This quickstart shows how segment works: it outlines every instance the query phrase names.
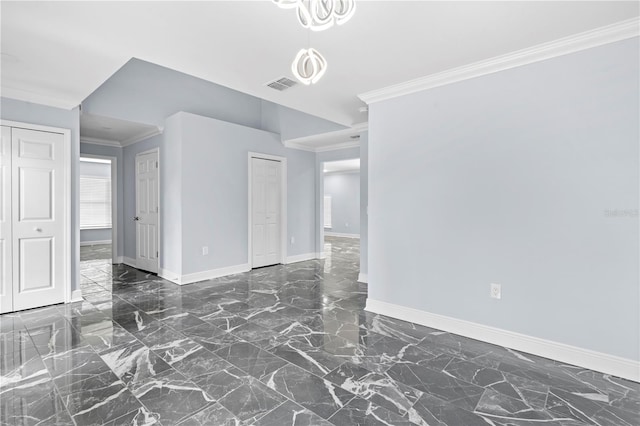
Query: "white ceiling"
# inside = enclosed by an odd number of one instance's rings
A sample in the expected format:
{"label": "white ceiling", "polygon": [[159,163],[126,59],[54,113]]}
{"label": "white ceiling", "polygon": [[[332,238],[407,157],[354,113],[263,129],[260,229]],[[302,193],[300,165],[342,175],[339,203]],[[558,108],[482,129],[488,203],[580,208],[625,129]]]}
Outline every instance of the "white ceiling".
{"label": "white ceiling", "polygon": [[86,142],[120,146],[125,146],[159,133],[161,130],[154,126],[117,119],[112,118],[86,114],[80,114],[80,139]]}
{"label": "white ceiling", "polygon": [[288,147],[306,150],[314,152],[321,152],[331,150],[347,148],[360,146],[359,140],[361,132],[367,129],[368,123],[364,122],[351,128],[330,132],[322,133],[300,138],[285,140],[283,141],[284,145]]}
{"label": "white ceiling", "polygon": [[[358,1],[355,16],[346,24],[318,33],[310,33],[299,26],[294,11],[281,9],[268,0],[259,1],[153,2],[1,2],[1,88],[3,96],[70,108],[78,104],[129,59],[136,57],[349,126],[367,120],[367,114],[357,111],[364,104],[357,98],[358,94],[450,69],[637,16],[639,7],[638,2],[517,1],[485,2]],[[312,45],[328,60],[328,71],[316,86],[297,86],[283,93],[263,86],[267,82],[284,75],[291,76],[290,65],[298,50],[307,46],[309,33]]]}
{"label": "white ceiling", "polygon": [[356,171],[360,170],[360,158],[356,159],[342,160],[338,161],[324,162],[323,171],[326,173],[330,173],[350,171]]}

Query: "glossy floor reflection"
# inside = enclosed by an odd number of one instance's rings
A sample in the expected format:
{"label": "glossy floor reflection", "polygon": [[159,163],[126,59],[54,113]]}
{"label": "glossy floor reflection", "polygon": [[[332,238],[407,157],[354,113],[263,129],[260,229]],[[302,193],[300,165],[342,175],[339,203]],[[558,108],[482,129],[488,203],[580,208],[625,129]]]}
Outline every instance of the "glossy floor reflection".
{"label": "glossy floor reflection", "polygon": [[82,262],[82,287],[86,301],[0,316],[0,421],[2,425],[252,425],[539,425],[639,425],[640,388],[639,384],[362,311],[367,297],[367,286],[355,282],[358,274],[358,240],[328,239],[329,255],[326,260],[263,268],[243,274],[181,287],[125,266],[112,267],[107,259]]}

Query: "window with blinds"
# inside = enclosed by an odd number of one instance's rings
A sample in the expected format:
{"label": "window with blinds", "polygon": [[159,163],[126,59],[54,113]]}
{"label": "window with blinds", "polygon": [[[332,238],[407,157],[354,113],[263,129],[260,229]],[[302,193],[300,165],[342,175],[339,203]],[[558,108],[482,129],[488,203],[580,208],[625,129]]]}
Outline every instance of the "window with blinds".
{"label": "window with blinds", "polygon": [[331,204],[331,200],[332,200],[331,196],[324,196],[324,228],[330,228],[332,227],[331,218],[332,217],[331,212],[332,209]]}
{"label": "window with blinds", "polygon": [[111,228],[112,224],[111,217],[111,181],[109,177],[86,176],[80,176],[80,229],[103,228]]}

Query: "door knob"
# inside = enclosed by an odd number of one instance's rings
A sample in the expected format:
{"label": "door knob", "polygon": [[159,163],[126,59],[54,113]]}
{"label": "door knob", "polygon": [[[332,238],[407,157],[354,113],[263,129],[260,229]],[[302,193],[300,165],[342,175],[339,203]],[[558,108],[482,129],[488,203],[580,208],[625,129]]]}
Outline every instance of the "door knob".
{"label": "door knob", "polygon": [[34,229],[35,232],[42,232],[42,228],[36,227]]}
{"label": "door knob", "polygon": [[139,221],[140,220],[138,216],[136,216],[132,219],[135,221]]}

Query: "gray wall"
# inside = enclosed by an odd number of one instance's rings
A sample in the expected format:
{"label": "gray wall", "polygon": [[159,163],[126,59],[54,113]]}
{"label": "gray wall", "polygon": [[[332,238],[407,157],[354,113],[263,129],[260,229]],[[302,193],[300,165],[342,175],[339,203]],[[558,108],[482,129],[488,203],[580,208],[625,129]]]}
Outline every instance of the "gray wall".
{"label": "gray wall", "polygon": [[332,196],[331,204],[332,228],[324,228],[325,232],[331,232],[356,235],[360,235],[360,172],[330,173],[324,175],[324,196]]}
{"label": "gray wall", "polygon": [[347,127],[296,110],[272,103],[268,101],[262,100],[262,115],[260,128],[267,131],[280,134],[282,140],[286,140],[345,129]]}
{"label": "gray wall", "polygon": [[[248,151],[287,157],[288,163],[287,256],[314,253],[314,238],[315,208],[314,199],[315,157],[313,153],[285,148],[280,142],[278,135],[189,113],[177,113],[166,120],[163,134],[124,148],[124,178],[125,256],[135,258],[135,224],[131,219],[135,212],[135,154],[157,147],[160,147],[160,191],[161,237],[160,264],[163,269],[183,275],[247,263],[248,217]],[[201,253],[202,246],[209,247],[209,254],[204,257]],[[292,236],[296,239],[294,244],[289,243]]]}
{"label": "gray wall", "polygon": [[[123,172],[124,168],[123,159],[123,148],[117,147],[99,145],[84,143],[80,141],[80,155],[84,154],[99,155],[116,158],[117,200],[117,238],[115,250],[118,257],[124,256],[124,179]],[[105,239],[111,239],[111,235],[110,237]]]}
{"label": "gray wall", "polygon": [[[182,160],[182,273],[186,274],[248,263],[248,152],[256,152],[287,157],[287,214],[287,255],[292,256],[314,252],[314,153],[284,148],[275,134],[192,114],[180,113]],[[201,255],[201,246],[209,246],[209,256]],[[291,245],[290,238],[295,237],[295,243]]]}
{"label": "gray wall", "polygon": [[281,134],[286,139],[343,129],[344,126],[298,111],[173,70],[134,58],[129,61],[87,98],[83,102],[83,111],[86,113],[153,125],[163,126],[166,118],[180,111],[191,113]]}
{"label": "gray wall", "polygon": [[[369,296],[373,299],[461,319],[631,359],[640,360],[639,223],[638,219],[639,191],[639,44],[636,38],[370,105],[369,126]],[[489,299],[489,283],[502,283],[503,300]],[[629,215],[612,213],[615,209],[629,211]]]}
{"label": "gray wall", "polygon": [[[80,161],[79,174],[81,176],[89,176],[110,177],[111,173],[111,164],[86,162]],[[89,243],[97,241],[112,241],[112,230],[110,226],[109,228],[93,229],[80,229],[80,243]],[[80,145],[80,152],[82,153],[82,142]]]}
{"label": "gray wall", "polygon": [[71,130],[71,229],[71,284],[73,291],[79,287],[79,205],[77,196],[79,183],[78,171],[79,155],[79,109],[66,110],[7,98],[0,98],[0,119],[61,128]]}
{"label": "gray wall", "polygon": [[101,228],[99,229],[80,229],[80,239],[81,245],[89,245],[94,244],[97,242],[103,243],[104,241],[112,242],[112,228]]}
{"label": "gray wall", "polygon": [[367,275],[368,271],[368,216],[367,212],[368,204],[368,183],[369,179],[368,174],[368,132],[363,132],[360,136],[360,179],[361,177],[360,186],[360,274]]}

